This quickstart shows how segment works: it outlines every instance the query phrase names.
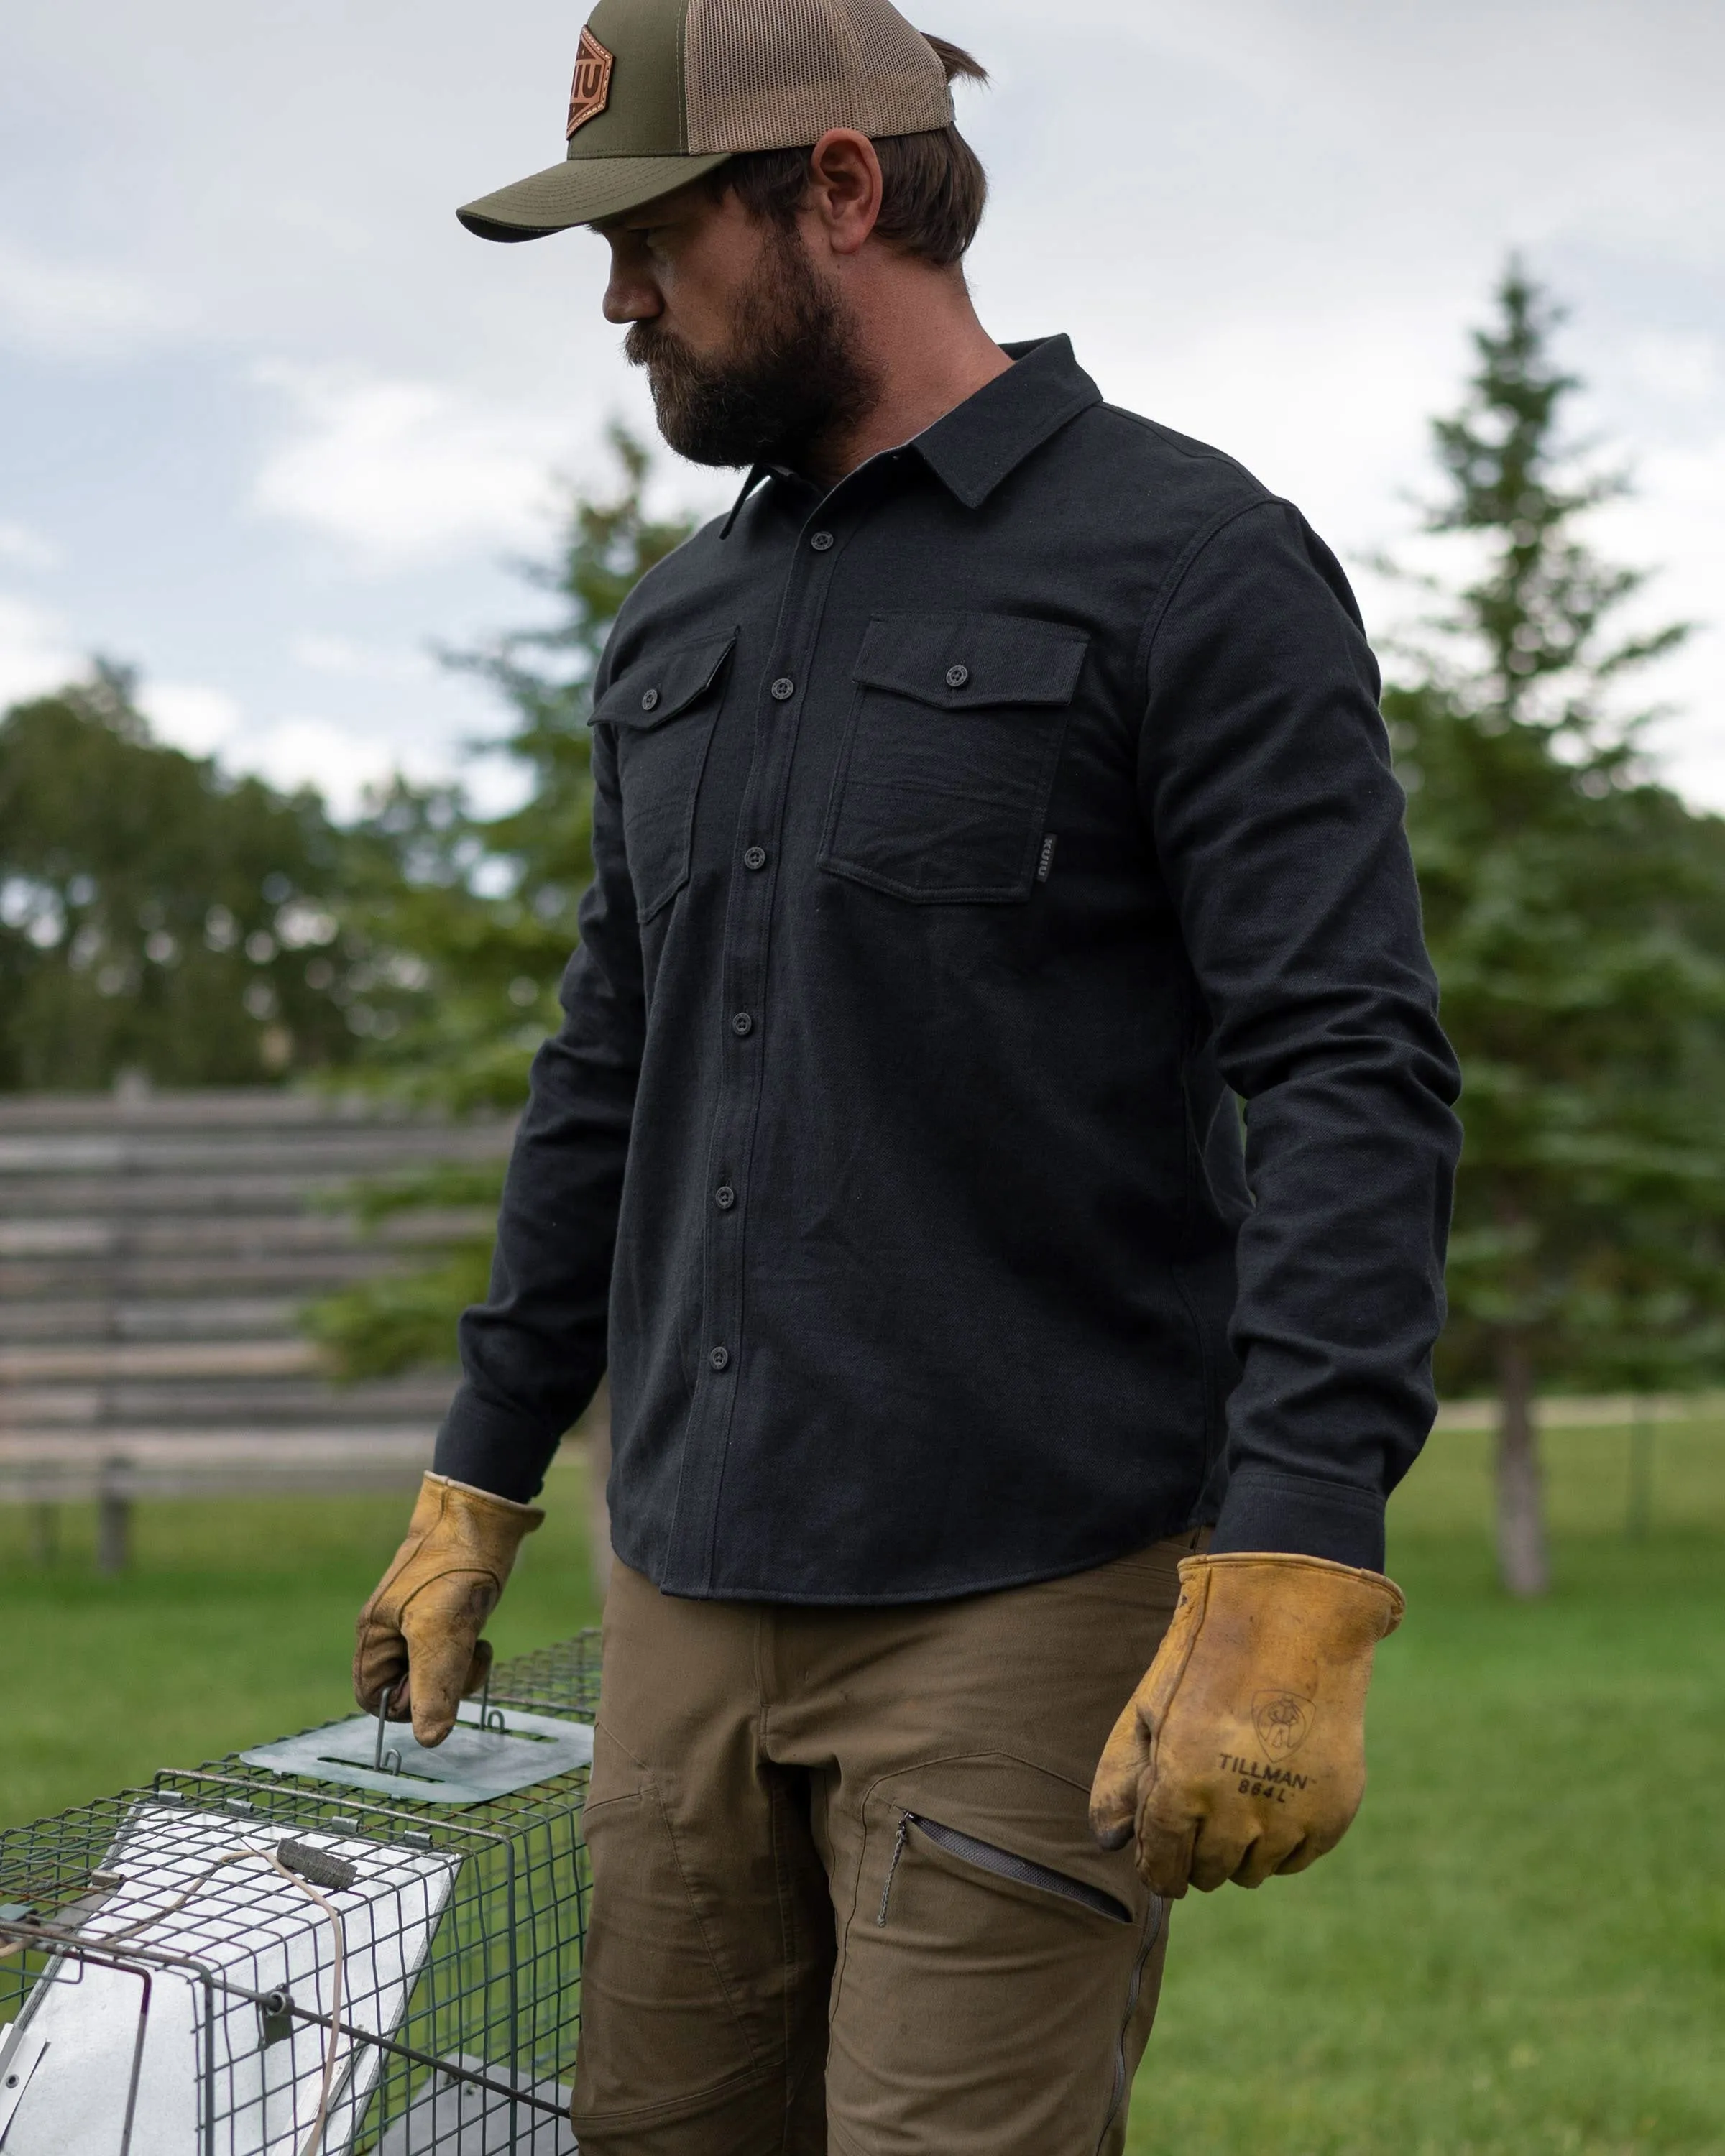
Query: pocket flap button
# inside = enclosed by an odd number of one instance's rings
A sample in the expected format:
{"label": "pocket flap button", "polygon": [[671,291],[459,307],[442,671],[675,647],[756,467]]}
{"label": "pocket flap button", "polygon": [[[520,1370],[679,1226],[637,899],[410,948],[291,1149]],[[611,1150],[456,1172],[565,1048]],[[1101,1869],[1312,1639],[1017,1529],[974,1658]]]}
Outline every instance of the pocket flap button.
{"label": "pocket flap button", "polygon": [[970,680],[970,670],[967,665],[961,664],[955,664],[948,668],[945,676],[947,685],[951,690],[963,689]]}
{"label": "pocket flap button", "polygon": [[643,692],[640,701],[641,708],[644,711],[651,712],[656,708],[660,700],[660,693],[657,688],[649,688]]}

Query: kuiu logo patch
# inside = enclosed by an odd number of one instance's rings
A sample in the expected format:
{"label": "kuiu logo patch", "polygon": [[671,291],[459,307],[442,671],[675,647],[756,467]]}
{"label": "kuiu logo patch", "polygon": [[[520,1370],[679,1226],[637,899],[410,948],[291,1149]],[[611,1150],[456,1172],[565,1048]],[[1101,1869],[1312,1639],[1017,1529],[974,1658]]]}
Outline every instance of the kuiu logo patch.
{"label": "kuiu logo patch", "polygon": [[589,28],[583,27],[574,70],[565,139],[569,139],[582,126],[606,109],[615,57],[594,38]]}
{"label": "kuiu logo patch", "polygon": [[1315,1713],[1314,1702],[1287,1691],[1265,1690],[1255,1695],[1252,1710],[1253,1726],[1267,1756],[1273,1760],[1285,1758],[1298,1749],[1310,1733]]}

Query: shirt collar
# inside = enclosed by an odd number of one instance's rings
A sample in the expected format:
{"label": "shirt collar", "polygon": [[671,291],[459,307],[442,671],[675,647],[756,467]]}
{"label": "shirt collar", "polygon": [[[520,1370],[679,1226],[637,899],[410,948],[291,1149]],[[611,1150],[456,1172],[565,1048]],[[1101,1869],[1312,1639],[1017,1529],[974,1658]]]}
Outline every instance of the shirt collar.
{"label": "shirt collar", "polygon": [[[906,444],[966,507],[978,507],[1012,471],[1079,413],[1102,402],[1095,381],[1078,365],[1069,336],[1063,334],[1002,346],[1015,363]],[[779,463],[757,462],[751,470],[721,529],[721,537],[728,536],[746,501],[768,480],[808,484]]]}
{"label": "shirt collar", "polygon": [[923,432],[909,445],[965,506],[978,507],[1020,464],[1079,413],[1102,402],[1098,386],[1077,363],[1069,336],[1059,335],[1002,347],[1015,363]]}
{"label": "shirt collar", "polygon": [[769,478],[778,482],[794,480],[797,475],[788,467],[773,462],[757,461],[751,468],[721,530],[721,541],[728,538],[745,505],[755,491]]}

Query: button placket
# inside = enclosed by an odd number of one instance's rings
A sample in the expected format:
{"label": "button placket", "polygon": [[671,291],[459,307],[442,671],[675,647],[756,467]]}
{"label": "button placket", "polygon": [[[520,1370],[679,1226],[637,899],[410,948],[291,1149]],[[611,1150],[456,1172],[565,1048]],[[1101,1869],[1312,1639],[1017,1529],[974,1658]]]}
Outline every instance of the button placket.
{"label": "button placket", "polygon": [[766,680],[767,695],[758,705],[752,759],[737,814],[737,826],[750,837],[734,855],[749,873],[733,875],[726,908],[721,965],[725,1034],[718,1103],[710,1137],[709,1159],[714,1163],[702,1264],[702,1327],[710,1346],[687,1426],[684,1471],[671,1527],[667,1578],[700,1592],[713,1588],[719,1491],[732,1416],[743,1411],[738,1359],[743,1348],[743,1262],[749,1163],[770,1034],[763,1027],[777,875],[765,873],[778,854],[799,717],[838,547],[810,536],[792,553],[769,652],[776,664]]}

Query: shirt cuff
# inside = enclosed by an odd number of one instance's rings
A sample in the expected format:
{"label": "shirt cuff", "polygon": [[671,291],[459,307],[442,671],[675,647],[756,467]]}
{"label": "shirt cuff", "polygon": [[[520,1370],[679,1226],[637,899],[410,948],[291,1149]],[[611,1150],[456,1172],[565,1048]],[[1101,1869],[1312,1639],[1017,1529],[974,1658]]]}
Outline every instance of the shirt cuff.
{"label": "shirt cuff", "polygon": [[529,1504],[536,1496],[560,1440],[524,1422],[520,1415],[486,1402],[465,1383],[456,1393],[436,1440],[432,1466],[434,1473],[520,1504]]}
{"label": "shirt cuff", "polygon": [[1312,1556],[1378,1573],[1384,1571],[1385,1554],[1384,1500],[1382,1494],[1351,1485],[1247,1467],[1230,1478],[1209,1548],[1211,1553],[1265,1553]]}

